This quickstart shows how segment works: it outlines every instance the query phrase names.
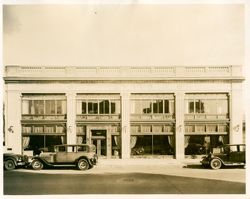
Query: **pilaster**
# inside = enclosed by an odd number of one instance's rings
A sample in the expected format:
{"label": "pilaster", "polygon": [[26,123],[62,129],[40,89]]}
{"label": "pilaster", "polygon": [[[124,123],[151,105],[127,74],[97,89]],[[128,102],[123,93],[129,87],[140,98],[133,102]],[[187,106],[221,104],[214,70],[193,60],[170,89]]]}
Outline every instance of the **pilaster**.
{"label": "pilaster", "polygon": [[8,89],[6,93],[5,114],[5,152],[10,152],[20,154],[22,153],[22,138],[21,117],[21,92],[19,91],[8,91]]}
{"label": "pilaster", "polygon": [[242,121],[243,123],[243,110],[242,103],[243,105],[242,88],[242,83],[232,83],[232,86],[231,95],[229,95],[230,107],[230,127],[229,140],[230,144],[238,144],[243,142]]}
{"label": "pilaster", "polygon": [[76,144],[76,110],[76,93],[72,92],[70,92],[66,94],[67,98],[67,144]]}
{"label": "pilaster", "polygon": [[185,93],[180,91],[175,93],[175,115],[176,119],[175,138],[175,158],[178,160],[183,160],[185,156],[184,155],[185,150],[184,149],[184,133],[185,129],[184,122],[184,111],[185,113],[184,107],[184,103]]}
{"label": "pilaster", "polygon": [[124,159],[130,158],[130,93],[121,93],[121,131],[121,158]]}

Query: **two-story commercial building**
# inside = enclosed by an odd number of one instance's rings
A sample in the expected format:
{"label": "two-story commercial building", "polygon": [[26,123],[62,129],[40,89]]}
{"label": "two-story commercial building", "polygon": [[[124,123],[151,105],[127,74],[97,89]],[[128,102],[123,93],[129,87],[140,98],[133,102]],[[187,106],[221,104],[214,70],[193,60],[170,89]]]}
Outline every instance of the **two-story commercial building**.
{"label": "two-story commercial building", "polygon": [[72,144],[77,143],[92,143],[96,145],[98,156],[109,158],[172,158],[181,159],[185,157],[207,153],[212,149],[224,143],[242,143],[243,138],[242,125],[243,110],[242,85],[244,78],[242,74],[242,66],[227,65],[223,66],[129,66],[120,67],[108,66],[93,67],[72,66],[6,66],[4,75],[5,87],[4,99],[5,107],[5,151],[28,154],[35,154],[42,150],[50,150],[53,145],[64,143]]}

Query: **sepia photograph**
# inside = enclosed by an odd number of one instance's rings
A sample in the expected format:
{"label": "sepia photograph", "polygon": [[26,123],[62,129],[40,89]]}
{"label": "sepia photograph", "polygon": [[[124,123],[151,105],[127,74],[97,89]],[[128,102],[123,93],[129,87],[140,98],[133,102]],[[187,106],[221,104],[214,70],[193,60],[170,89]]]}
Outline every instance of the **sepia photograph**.
{"label": "sepia photograph", "polygon": [[189,197],[208,198],[248,198],[246,150],[247,142],[246,128],[247,118],[247,74],[249,62],[247,60],[247,32],[250,33],[246,25],[249,18],[249,4],[242,1],[176,1],[122,1],[51,1],[5,1],[1,4],[2,26],[2,91],[1,96],[2,166],[2,195],[6,198],[17,196],[21,197],[64,198],[102,198],[138,197],[171,198]]}

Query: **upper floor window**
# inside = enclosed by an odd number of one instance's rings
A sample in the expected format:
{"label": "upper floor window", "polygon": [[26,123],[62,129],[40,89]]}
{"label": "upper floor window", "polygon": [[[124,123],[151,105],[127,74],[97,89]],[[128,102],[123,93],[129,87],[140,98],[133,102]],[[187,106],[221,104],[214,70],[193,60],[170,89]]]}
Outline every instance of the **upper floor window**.
{"label": "upper floor window", "polygon": [[40,100],[39,97],[24,97],[22,100],[22,114],[33,115],[61,115],[66,114],[66,99],[53,99],[53,98],[51,95],[49,98],[43,97],[42,96]]}
{"label": "upper floor window", "polygon": [[78,99],[77,102],[77,114],[120,114],[120,100],[115,98],[118,98],[116,97],[112,97],[115,99],[111,99],[105,98],[107,99],[103,98],[107,96],[104,95],[104,96],[95,97],[97,96],[93,95],[91,100],[91,96],[83,97],[82,95],[81,98],[86,98],[84,99]]}
{"label": "upper floor window", "polygon": [[132,95],[131,106],[131,113],[134,114],[173,114],[175,109],[174,98],[172,95],[165,95],[167,96],[161,95],[151,95],[153,96],[147,95],[141,95],[137,94],[133,96]]}
{"label": "upper floor window", "polygon": [[185,99],[186,113],[195,113],[214,114],[228,114],[229,112],[229,107],[228,109],[229,103],[229,102],[227,94],[187,94]]}

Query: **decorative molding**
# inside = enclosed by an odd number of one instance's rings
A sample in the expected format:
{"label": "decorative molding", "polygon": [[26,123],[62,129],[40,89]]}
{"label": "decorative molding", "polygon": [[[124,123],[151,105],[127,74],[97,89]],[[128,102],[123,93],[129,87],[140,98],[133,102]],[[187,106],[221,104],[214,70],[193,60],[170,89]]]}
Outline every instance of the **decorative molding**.
{"label": "decorative molding", "polygon": [[87,81],[98,80],[107,80],[112,81],[123,80],[154,80],[158,81],[167,80],[207,80],[211,79],[232,80],[243,80],[244,78],[242,74],[242,66],[235,65],[211,66],[92,66],[45,66],[27,66],[9,65],[5,67],[5,79],[6,81],[10,80],[14,81],[27,80],[37,81],[42,80],[83,80]]}

